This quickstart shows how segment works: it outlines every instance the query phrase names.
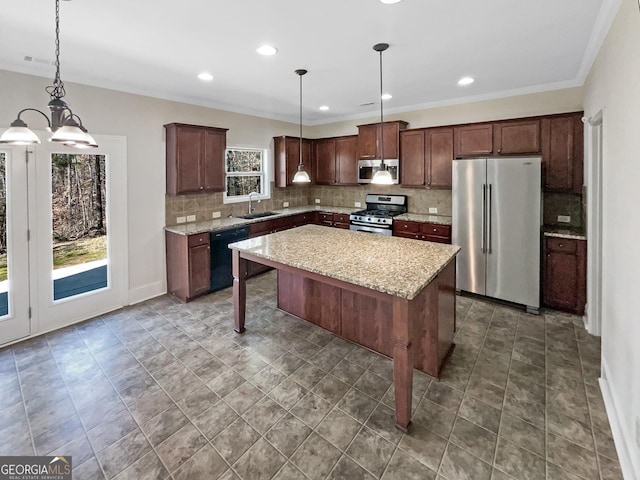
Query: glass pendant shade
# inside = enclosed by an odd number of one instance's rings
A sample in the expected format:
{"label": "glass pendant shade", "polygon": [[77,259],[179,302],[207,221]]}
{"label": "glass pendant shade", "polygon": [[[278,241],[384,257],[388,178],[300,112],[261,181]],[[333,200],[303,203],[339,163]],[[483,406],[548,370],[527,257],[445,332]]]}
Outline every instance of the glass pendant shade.
{"label": "glass pendant shade", "polygon": [[0,137],[0,144],[21,145],[25,145],[40,144],[41,142],[37,135],[26,126],[12,126],[4,132]]}
{"label": "glass pendant shade", "polygon": [[[49,141],[56,143],[62,143],[71,146],[82,146],[84,145],[89,146],[91,142],[90,136],[83,132],[79,126],[69,125],[64,125],[55,131]],[[94,139],[93,143],[95,143]]]}
{"label": "glass pendant shade", "polygon": [[303,165],[299,165],[297,171],[294,176],[293,180],[293,183],[310,183],[311,180],[309,175],[308,172],[304,169]]}
{"label": "glass pendant shade", "polygon": [[391,173],[386,169],[384,170],[378,170],[374,175],[370,183],[381,185],[393,185],[393,179]]}

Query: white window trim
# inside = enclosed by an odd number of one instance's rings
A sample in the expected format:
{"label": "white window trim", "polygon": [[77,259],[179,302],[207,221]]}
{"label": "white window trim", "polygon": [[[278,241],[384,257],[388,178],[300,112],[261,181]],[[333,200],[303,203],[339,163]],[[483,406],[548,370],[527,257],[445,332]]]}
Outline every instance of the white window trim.
{"label": "white window trim", "polygon": [[223,204],[227,204],[247,202],[249,201],[249,195],[237,196],[228,197],[226,193],[226,182],[227,176],[226,165],[226,149],[248,150],[260,150],[263,154],[263,168],[262,172],[263,178],[263,193],[258,196],[262,200],[267,200],[271,198],[270,184],[271,180],[269,154],[269,148],[250,146],[236,146],[228,145],[225,150],[225,189],[223,193]]}

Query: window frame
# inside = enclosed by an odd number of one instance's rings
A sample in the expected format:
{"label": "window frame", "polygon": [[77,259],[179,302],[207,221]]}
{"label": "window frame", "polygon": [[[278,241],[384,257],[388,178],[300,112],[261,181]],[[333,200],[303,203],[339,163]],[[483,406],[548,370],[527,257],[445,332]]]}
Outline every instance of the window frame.
{"label": "window frame", "polygon": [[260,200],[267,200],[271,198],[270,186],[269,153],[269,149],[263,147],[241,146],[227,146],[224,155],[224,173],[225,177],[224,182],[225,188],[223,194],[223,204],[240,203],[249,201],[249,195],[227,196],[227,183],[229,177],[258,176],[255,172],[228,172],[226,159],[228,151],[257,151],[262,153],[262,169],[259,174],[262,178],[262,192],[258,192]]}

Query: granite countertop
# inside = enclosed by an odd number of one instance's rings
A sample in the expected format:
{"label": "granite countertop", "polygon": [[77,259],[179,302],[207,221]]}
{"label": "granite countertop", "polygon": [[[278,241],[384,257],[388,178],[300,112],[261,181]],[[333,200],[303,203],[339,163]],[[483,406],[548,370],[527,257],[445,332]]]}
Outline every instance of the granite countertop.
{"label": "granite countertop", "polygon": [[543,232],[544,236],[552,237],[567,238],[581,240],[586,240],[586,232],[581,228],[574,228],[551,226],[543,226]]}
{"label": "granite countertop", "polygon": [[360,232],[313,225],[308,225],[233,243],[228,247],[262,258],[402,298],[411,299],[418,295],[455,256],[461,247],[390,236],[364,234]]}
{"label": "granite countertop", "polygon": [[393,218],[396,220],[402,220],[418,222],[427,223],[431,223],[445,225],[452,225],[452,220],[451,216],[435,215],[431,214],[431,215],[415,213],[406,213]]}

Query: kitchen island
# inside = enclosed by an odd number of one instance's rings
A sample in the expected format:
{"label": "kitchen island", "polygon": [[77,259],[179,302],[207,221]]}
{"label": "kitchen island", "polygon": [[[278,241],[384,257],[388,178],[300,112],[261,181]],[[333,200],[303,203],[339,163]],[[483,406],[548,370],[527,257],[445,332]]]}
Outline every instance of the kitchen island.
{"label": "kitchen island", "polygon": [[320,326],[337,335],[392,358],[397,428],[407,432],[411,418],[413,367],[438,378],[444,362],[452,350],[455,327],[455,257],[460,247],[388,236],[374,235],[313,225],[307,225],[231,244],[233,264],[233,292],[235,331],[241,334],[245,329],[246,293],[245,273],[248,261],[264,264],[278,269],[278,308]]}

